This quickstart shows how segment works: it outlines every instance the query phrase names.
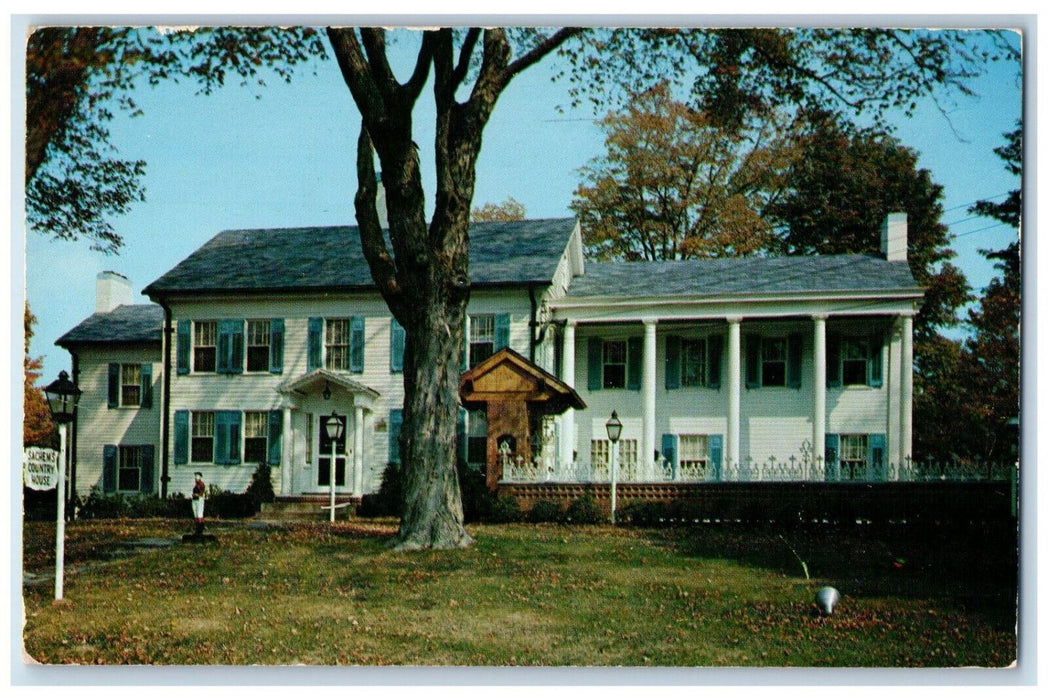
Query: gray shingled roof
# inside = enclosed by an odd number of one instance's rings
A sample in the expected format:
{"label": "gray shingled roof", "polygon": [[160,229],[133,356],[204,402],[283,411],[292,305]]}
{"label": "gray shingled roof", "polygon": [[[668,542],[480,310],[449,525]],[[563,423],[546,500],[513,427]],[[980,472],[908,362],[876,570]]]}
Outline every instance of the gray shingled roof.
{"label": "gray shingled roof", "polygon": [[[278,229],[231,230],[220,233],[146,288],[143,293],[152,296],[195,291],[298,290],[373,288],[373,283],[368,266],[361,252],[358,229],[354,226]],[[474,285],[510,285],[550,282],[575,226],[573,218],[477,223],[471,225],[470,275]]]}
{"label": "gray shingled roof", "polygon": [[568,297],[653,297],[673,295],[699,296],[706,295],[903,290],[919,292],[907,262],[891,262],[871,255],[833,255],[829,256],[750,257],[677,261],[586,263],[585,275],[574,279],[568,291]]}
{"label": "gray shingled roof", "polygon": [[163,319],[163,312],[160,306],[151,304],[141,305],[122,305],[107,313],[95,313],[59,338],[55,344],[61,347],[89,344],[130,343],[153,343],[160,344]]}

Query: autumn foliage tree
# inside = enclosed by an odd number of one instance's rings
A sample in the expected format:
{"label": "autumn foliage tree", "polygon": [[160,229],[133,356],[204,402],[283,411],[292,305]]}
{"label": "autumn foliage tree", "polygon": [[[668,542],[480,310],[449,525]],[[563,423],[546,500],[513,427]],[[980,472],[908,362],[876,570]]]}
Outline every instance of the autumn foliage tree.
{"label": "autumn foliage tree", "polygon": [[508,197],[504,202],[500,203],[489,202],[472,210],[471,219],[475,222],[495,222],[518,221],[526,219],[527,214],[525,206],[512,197]]}
{"label": "autumn foliage tree", "polygon": [[41,389],[36,386],[40,378],[43,365],[43,357],[30,357],[30,343],[34,333],[33,328],[37,319],[31,312],[27,302],[24,308],[24,389],[23,412],[23,446],[51,446],[54,441],[55,429],[46,400]]}
{"label": "autumn foliage tree", "polygon": [[666,260],[751,254],[768,248],[774,228],[764,218],[763,211],[784,187],[783,176],[794,155],[789,124],[773,117],[754,119],[746,129],[719,128],[707,114],[674,99],[665,82],[635,97],[622,112],[609,114],[599,122],[606,134],[606,152],[582,170],[583,182],[576,191],[572,207],[579,216],[588,253],[601,259]]}

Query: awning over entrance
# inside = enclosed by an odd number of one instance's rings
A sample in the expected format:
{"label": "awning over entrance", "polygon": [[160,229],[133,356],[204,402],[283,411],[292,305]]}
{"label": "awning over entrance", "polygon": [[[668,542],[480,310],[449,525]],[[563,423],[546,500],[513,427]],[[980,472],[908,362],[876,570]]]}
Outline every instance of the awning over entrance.
{"label": "awning over entrance", "polygon": [[279,391],[286,395],[298,395],[302,396],[321,393],[326,390],[340,389],[353,397],[354,404],[373,411],[376,402],[380,395],[377,391],[340,373],[324,369],[318,369],[295,378],[291,378],[280,385]]}
{"label": "awning over entrance", "polygon": [[510,348],[505,348],[462,374],[460,394],[464,407],[472,410],[484,408],[488,403],[524,402],[538,406],[543,415],[557,415],[570,408],[584,409],[586,404],[572,387],[531,362]]}

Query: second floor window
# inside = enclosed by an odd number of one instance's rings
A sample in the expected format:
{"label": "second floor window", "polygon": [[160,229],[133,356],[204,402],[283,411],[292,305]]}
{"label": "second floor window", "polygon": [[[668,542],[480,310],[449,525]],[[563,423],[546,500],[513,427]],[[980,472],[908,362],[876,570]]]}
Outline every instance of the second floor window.
{"label": "second floor window", "polygon": [[681,385],[685,387],[704,387],[707,383],[707,346],[706,339],[695,339],[683,338],[680,347],[681,369]]}
{"label": "second floor window", "polygon": [[841,360],[841,376],[843,385],[864,385],[868,384],[870,357],[870,350],[868,341],[856,339],[842,339],[840,344]]}
{"label": "second floor window", "polygon": [[139,406],[141,403],[141,398],[142,389],[141,384],[142,380],[141,365],[137,364],[125,364],[121,366],[121,405],[126,406]]}
{"label": "second floor window", "polygon": [[786,379],[787,350],[785,338],[763,338],[761,345],[761,380],[762,386],[786,386]]}
{"label": "second floor window", "polygon": [[193,369],[197,372],[216,372],[217,340],[217,321],[196,321],[193,325]]}
{"label": "second floor window", "polygon": [[603,389],[626,388],[627,360],[627,343],[624,339],[614,341],[605,341],[603,348]]}
{"label": "second floor window", "polygon": [[325,331],[325,368],[331,370],[349,371],[349,348],[350,328],[349,319],[345,318],[338,319],[327,319]]}
{"label": "second floor window", "polygon": [[249,320],[247,324],[247,372],[268,372],[270,368],[270,330],[271,322],[267,320]]}
{"label": "second floor window", "polygon": [[495,315],[477,315],[470,317],[469,362],[470,367],[475,366],[495,353]]}

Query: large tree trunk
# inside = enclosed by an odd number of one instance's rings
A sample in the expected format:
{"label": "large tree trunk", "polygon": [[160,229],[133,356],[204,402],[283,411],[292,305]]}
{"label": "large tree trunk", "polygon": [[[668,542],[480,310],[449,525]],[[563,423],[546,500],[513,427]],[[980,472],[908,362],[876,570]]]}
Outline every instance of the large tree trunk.
{"label": "large tree trunk", "polygon": [[[465,34],[456,59],[451,29],[426,31],[413,73],[405,84],[396,81],[385,55],[385,35],[380,29],[329,28],[328,35],[345,79],[363,119],[358,141],[356,211],[362,247],[373,277],[390,310],[406,331],[403,420],[401,436],[404,510],[395,544],[401,550],[466,547],[473,541],[465,530],[457,472],[456,435],[465,310],[469,299],[469,219],[482,132],[497,100],[511,78],[549,53],[579,30],[558,30],[511,64],[511,49],[503,30],[470,28]],[[436,168],[436,199],[431,222],[427,226],[417,146],[412,139],[412,114],[415,103],[433,68],[437,119],[434,149]],[[388,214],[388,241],[379,224],[376,208],[377,180],[373,161],[376,153],[381,164]],[[483,43],[483,59],[469,99],[459,103],[455,93],[466,79],[477,42]]]}

